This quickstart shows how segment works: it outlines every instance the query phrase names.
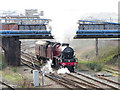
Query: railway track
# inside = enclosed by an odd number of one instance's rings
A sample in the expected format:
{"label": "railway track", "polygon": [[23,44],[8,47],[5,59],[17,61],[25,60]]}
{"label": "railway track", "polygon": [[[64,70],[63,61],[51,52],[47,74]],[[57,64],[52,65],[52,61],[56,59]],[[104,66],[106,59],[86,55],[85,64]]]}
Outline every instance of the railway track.
{"label": "railway track", "polygon": [[[16,90],[14,88],[4,82],[0,81],[1,84],[7,86],[8,88],[8,90]],[[7,88],[6,87],[6,89],[7,89]]]}
{"label": "railway track", "polygon": [[109,67],[106,66],[106,68],[110,69],[111,70],[119,72],[118,71],[120,70]]}
{"label": "railway track", "polygon": [[33,60],[35,62],[39,62],[39,60],[33,55],[26,53],[25,53],[21,51],[21,56],[30,60]]}
{"label": "railway track", "polygon": [[[21,59],[23,62],[21,63],[25,62],[29,63],[31,66],[37,67],[37,69],[40,69],[41,65],[40,67],[40,63],[38,59],[33,55],[22,52],[21,53]],[[24,63],[24,64],[25,64],[26,63]],[[36,65],[36,63],[37,63],[37,64]]]}
{"label": "railway track", "polygon": [[[69,89],[73,89],[73,88],[81,88],[82,89],[88,88],[88,86],[90,87],[91,86],[83,83],[77,82],[78,81],[70,80],[70,79],[66,79],[65,78],[57,75],[54,75],[54,74],[45,74],[46,77],[48,77],[49,79],[52,79],[54,81],[65,87]],[[21,61],[25,65],[34,70],[37,69],[37,70],[41,70],[36,67],[37,65],[34,66],[33,63],[30,61],[29,60],[25,60],[25,59],[21,58]],[[57,77],[59,77],[58,79]],[[82,84],[81,86],[80,84]],[[86,85],[87,87],[85,87]],[[73,83],[73,82],[75,82]],[[79,83],[77,84],[77,83]],[[40,68],[40,67],[39,67]],[[41,71],[40,71],[41,72]],[[68,82],[69,81],[69,82]],[[83,85],[84,85],[84,86]]]}
{"label": "railway track", "polygon": [[[103,90],[106,89],[119,90],[119,87],[117,86],[113,86],[115,85],[111,84],[112,81],[109,82],[111,83],[108,83],[94,77],[89,76],[82,73],[74,72],[76,73],[66,73],[68,74],[61,76],[63,75],[58,75],[52,74],[49,76],[46,77],[53,78],[55,79],[52,79],[56,81],[57,80],[62,83],[67,84],[66,88],[67,87],[71,89],[71,88],[79,88],[87,90],[88,89],[93,89],[91,90],[96,89],[94,90],[101,89]],[[85,78],[80,78],[81,76]],[[71,86],[69,87],[67,86],[72,85],[72,87]],[[77,74],[79,75],[76,75]]]}
{"label": "railway track", "polygon": [[104,77],[102,76],[96,76],[96,77],[107,81],[114,84],[120,85],[120,83],[112,80]]}
{"label": "railway track", "polygon": [[[62,81],[55,78],[50,75],[45,74],[45,76],[49,78],[50,79],[51,79],[56,82],[65,87],[69,89],[73,89],[72,88],[71,86],[64,83]],[[41,73],[40,69],[38,69],[35,67],[33,67],[33,65],[26,64],[26,61],[28,64],[28,61],[23,59],[21,59],[22,64],[23,64],[34,70],[36,69],[39,70]]]}
{"label": "railway track", "polygon": [[[77,86],[73,85],[69,84],[69,82],[67,85],[67,81],[65,84],[65,81],[54,77],[50,74],[47,75],[46,73],[45,76],[49,78],[50,79],[51,79],[56,82],[65,87],[69,89],[75,88]],[[41,73],[40,69],[37,68],[35,64],[35,68],[32,62],[24,59],[22,57],[21,60],[22,64],[23,64],[34,70],[36,69],[40,71]],[[39,68],[40,68],[40,67],[39,66]]]}
{"label": "railway track", "polygon": [[85,89],[96,89],[100,88],[95,85],[92,85],[82,82],[75,80],[72,78],[73,79],[59,75],[54,75],[52,76],[58,77],[68,83],[75,86],[75,87]]}
{"label": "railway track", "polygon": [[104,69],[104,71],[117,75],[119,75],[120,77],[120,73],[118,71],[116,72],[106,69]]}
{"label": "railway track", "polygon": [[[75,73],[69,73],[65,74],[65,77],[64,75],[52,74],[45,74],[45,76],[49,78],[50,79],[51,79],[56,82],[65,87],[69,89],[79,88],[87,90],[88,89],[95,89],[95,90],[99,89],[103,89],[108,88],[117,90],[115,89],[119,89],[118,86],[111,84],[112,81],[109,80],[110,83],[106,82],[105,82],[102,80],[98,79],[94,77],[92,77],[88,75],[78,72],[75,71]],[[24,57],[27,57],[28,60],[26,60],[23,58],[21,59],[23,64],[33,69],[38,69],[41,73],[40,69],[40,66],[39,66],[35,64],[34,65],[30,58],[32,57],[33,58],[34,56],[27,54],[26,53]],[[29,56],[29,60],[28,58]]]}
{"label": "railway track", "polygon": [[69,83],[62,79],[54,77],[55,76],[49,75],[46,74],[45,76],[49,78],[50,79],[51,79],[56,82],[60,84],[61,85],[62,85],[67,88],[71,90],[74,88],[78,87],[73,84]]}
{"label": "railway track", "polygon": [[[111,89],[119,89],[119,86],[118,86],[119,84],[116,82],[117,85],[115,85],[115,83],[113,84],[113,82],[115,82],[115,81],[109,80],[109,83],[102,80],[101,79],[97,79],[98,78],[93,77],[80,72],[75,72],[75,74],[77,74],[83,77],[86,77],[84,79],[86,78],[86,79],[91,81],[91,80],[102,85],[98,87],[100,87],[103,88],[104,86],[108,86],[106,88],[111,88]],[[68,74],[71,75],[71,74]],[[73,76],[73,75],[72,75]],[[87,78],[88,78],[88,79]],[[107,79],[106,80],[107,80]]]}
{"label": "railway track", "polygon": [[107,66],[106,65],[104,71],[108,72],[109,73],[114,74],[120,76],[119,69],[112,68]]}

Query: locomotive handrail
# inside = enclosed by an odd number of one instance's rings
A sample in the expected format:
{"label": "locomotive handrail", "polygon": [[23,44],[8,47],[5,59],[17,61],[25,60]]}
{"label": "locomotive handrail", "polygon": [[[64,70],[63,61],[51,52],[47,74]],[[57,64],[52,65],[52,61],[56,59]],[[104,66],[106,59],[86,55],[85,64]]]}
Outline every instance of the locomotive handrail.
{"label": "locomotive handrail", "polygon": [[55,43],[55,45],[54,43],[52,47],[56,47],[56,45],[60,45],[58,47],[62,44],[60,43]]}

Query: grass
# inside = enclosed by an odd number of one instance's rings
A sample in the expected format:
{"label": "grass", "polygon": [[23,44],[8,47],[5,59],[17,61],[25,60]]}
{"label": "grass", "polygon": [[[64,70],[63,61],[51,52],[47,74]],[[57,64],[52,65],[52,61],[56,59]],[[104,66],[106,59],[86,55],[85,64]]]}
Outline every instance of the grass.
{"label": "grass", "polygon": [[6,67],[6,68],[2,70],[2,76],[10,80],[15,81],[19,81],[23,78],[22,77],[19,73],[16,73],[17,71],[18,70],[14,71],[15,70],[13,69],[18,67],[13,67],[10,66]]}
{"label": "grass", "polygon": [[12,67],[12,71],[15,72],[17,72],[18,67],[17,69],[17,67]]}
{"label": "grass", "polygon": [[118,46],[114,47],[109,46],[107,47],[106,47],[102,48],[104,47],[99,47],[99,51],[98,49],[99,53],[99,54],[96,58],[95,49],[91,50],[92,51],[88,51],[84,53],[83,52],[82,59],[97,60],[95,59],[99,60],[108,59],[106,58],[110,59],[108,57],[116,55],[119,53],[120,53],[118,49]]}
{"label": "grass", "polygon": [[3,77],[11,81],[11,83],[12,83],[19,86],[19,88],[27,88],[32,87],[31,82],[33,82],[26,77],[28,76],[22,76],[19,72],[18,74],[19,68],[20,67],[16,67],[8,66],[6,62],[5,61],[4,53],[0,53],[0,69],[2,73],[2,77]]}
{"label": "grass", "polygon": [[[100,48],[100,50],[98,51],[100,51],[98,56],[96,57],[94,53],[94,50],[92,50],[88,52],[83,54],[84,60],[80,60],[80,57],[79,59],[78,63],[79,61],[78,67],[82,68],[80,67],[84,65],[84,67],[87,66],[85,67],[91,70],[98,71],[102,71],[104,67],[106,64],[115,65],[120,59],[118,58],[116,58],[119,53],[120,55],[120,50],[118,50],[118,47],[106,47],[104,48]],[[89,58],[91,60],[86,60]]]}
{"label": "grass", "polygon": [[0,61],[0,70],[5,69],[3,68],[7,67],[7,62],[6,64],[4,53],[0,53],[0,58],[1,56]]}
{"label": "grass", "polygon": [[3,76],[8,79],[14,81],[12,82],[17,82],[22,80],[22,76],[20,74],[16,73],[9,73],[11,74],[2,73],[2,77]]}
{"label": "grass", "polygon": [[29,80],[27,76],[24,76],[17,72],[19,69],[18,67],[6,67],[6,68],[2,70],[2,77],[3,77],[9,80],[14,84],[18,85],[20,89],[21,88],[27,88],[32,87],[31,84],[32,81],[30,79]]}

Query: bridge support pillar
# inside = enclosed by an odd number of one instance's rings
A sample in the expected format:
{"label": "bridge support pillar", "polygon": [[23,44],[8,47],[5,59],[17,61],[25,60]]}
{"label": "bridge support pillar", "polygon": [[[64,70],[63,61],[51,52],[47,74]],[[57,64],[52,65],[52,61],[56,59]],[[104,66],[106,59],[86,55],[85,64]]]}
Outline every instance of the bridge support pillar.
{"label": "bridge support pillar", "polygon": [[5,52],[5,60],[6,60],[8,65],[15,66],[19,66],[20,64],[21,48],[21,45],[20,47],[21,42],[19,41],[19,37],[2,37],[2,46]]}
{"label": "bridge support pillar", "polygon": [[98,56],[98,38],[96,38],[96,56]]}

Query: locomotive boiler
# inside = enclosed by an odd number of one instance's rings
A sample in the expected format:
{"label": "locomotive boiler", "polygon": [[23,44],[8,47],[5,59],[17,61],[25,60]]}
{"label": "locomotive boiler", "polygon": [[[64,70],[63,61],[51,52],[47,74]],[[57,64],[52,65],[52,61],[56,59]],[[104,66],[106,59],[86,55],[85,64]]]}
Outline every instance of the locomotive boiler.
{"label": "locomotive boiler", "polygon": [[76,57],[75,59],[75,56],[73,48],[70,47],[69,44],[65,43],[62,44],[57,42],[43,41],[38,41],[37,43],[36,41],[35,48],[35,52],[37,57],[41,63],[42,64],[46,62],[47,60],[51,59],[52,61],[52,67],[59,69],[57,68],[62,67],[67,67],[70,71],[74,71],[74,69],[77,65],[78,64],[77,59]]}

